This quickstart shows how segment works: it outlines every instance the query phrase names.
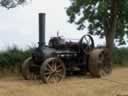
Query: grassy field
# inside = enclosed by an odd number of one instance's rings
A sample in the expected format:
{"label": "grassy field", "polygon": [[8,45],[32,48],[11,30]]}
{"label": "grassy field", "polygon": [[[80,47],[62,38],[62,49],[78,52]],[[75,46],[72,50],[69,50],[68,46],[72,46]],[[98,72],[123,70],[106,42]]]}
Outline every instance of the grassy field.
{"label": "grassy field", "polygon": [[1,78],[0,81],[0,96],[128,96],[128,68],[121,68],[119,69],[114,69],[113,73],[109,76],[101,78],[102,79],[91,78],[90,76],[86,76],[78,77],[77,76],[73,77],[68,77],[63,81],[59,83],[53,84],[49,84],[49,85],[41,83],[40,81],[27,81],[22,79],[24,78],[15,76]]}
{"label": "grassy field", "polygon": [[[85,76],[79,77],[78,76],[68,77],[63,81],[60,83],[47,85],[42,83],[39,81],[27,81],[20,77],[19,70],[20,65],[27,57],[31,56],[31,48],[28,50],[22,51],[24,50],[20,50],[16,47],[12,48],[9,48],[8,50],[1,52],[0,53],[0,96],[128,96],[128,68],[124,68],[124,67],[128,66],[128,49],[124,48],[120,49],[115,49],[113,52],[113,66],[115,67],[113,72],[110,76],[104,77],[100,79],[93,78],[89,76]],[[123,68],[119,68],[119,67],[123,67]]]}

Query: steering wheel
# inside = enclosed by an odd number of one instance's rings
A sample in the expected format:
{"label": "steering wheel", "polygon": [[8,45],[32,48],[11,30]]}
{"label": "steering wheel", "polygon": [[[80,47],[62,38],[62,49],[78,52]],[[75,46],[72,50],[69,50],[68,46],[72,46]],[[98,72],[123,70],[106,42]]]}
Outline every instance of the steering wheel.
{"label": "steering wheel", "polygon": [[92,35],[85,35],[83,36],[82,36],[79,42],[80,46],[80,47],[83,51],[86,50],[93,48],[94,48],[94,41],[92,37],[90,36]]}

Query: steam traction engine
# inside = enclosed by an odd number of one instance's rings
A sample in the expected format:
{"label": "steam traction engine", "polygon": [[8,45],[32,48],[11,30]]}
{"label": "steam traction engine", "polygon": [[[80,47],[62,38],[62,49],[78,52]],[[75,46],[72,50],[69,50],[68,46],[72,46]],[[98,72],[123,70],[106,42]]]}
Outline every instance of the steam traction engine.
{"label": "steam traction engine", "polygon": [[112,70],[111,68],[111,64],[109,56],[109,51],[108,53],[107,48],[95,48],[93,39],[90,35],[86,35],[82,36],[78,42],[66,41],[61,37],[57,36],[58,37],[52,37],[49,41],[49,43],[47,47],[45,44],[45,15],[44,13],[40,13],[39,16],[39,45],[32,53],[32,57],[30,57],[24,61],[24,62],[22,65],[22,73],[23,77],[27,80],[36,79],[40,79],[45,83],[52,83],[61,81],[66,75],[67,73],[72,72],[77,70],[78,71],[83,73],[90,72],[91,75],[95,77],[101,77],[107,74],[110,74]]}

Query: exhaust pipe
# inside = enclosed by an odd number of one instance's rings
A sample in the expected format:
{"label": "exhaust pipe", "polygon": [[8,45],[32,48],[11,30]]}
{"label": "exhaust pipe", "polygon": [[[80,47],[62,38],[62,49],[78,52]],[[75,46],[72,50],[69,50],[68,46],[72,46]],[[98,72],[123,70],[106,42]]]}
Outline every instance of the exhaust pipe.
{"label": "exhaust pipe", "polygon": [[45,13],[39,13],[39,48],[41,48],[45,46]]}

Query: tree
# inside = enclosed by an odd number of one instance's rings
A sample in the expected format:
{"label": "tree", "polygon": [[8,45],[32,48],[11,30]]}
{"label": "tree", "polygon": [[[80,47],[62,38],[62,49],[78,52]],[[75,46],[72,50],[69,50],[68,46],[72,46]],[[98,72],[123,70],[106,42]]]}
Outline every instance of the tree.
{"label": "tree", "polygon": [[17,6],[25,3],[26,2],[28,1],[26,0],[0,0],[0,4],[3,8],[4,7],[8,9],[17,7]]}
{"label": "tree", "polygon": [[103,37],[105,37],[106,41],[106,47],[109,48],[110,54],[112,54],[112,50],[114,41],[115,38],[120,44],[124,44],[125,42],[124,38],[125,34],[128,38],[128,0],[69,0],[71,1],[71,5],[67,8],[67,14],[69,17],[69,22],[72,23],[76,23],[74,24],[78,25],[78,30],[82,30],[87,27],[85,22],[88,21],[89,23],[88,30],[89,28],[89,33],[93,35],[98,35],[102,38]]}

